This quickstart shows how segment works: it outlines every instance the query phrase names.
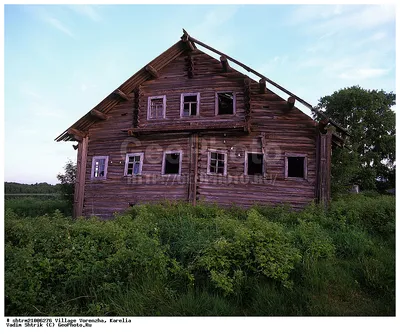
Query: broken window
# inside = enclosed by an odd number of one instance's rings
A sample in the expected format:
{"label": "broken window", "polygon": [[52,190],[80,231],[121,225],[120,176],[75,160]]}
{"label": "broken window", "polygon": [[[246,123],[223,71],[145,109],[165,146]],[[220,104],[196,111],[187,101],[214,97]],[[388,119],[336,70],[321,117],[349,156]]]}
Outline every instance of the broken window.
{"label": "broken window", "polygon": [[142,170],[143,158],[143,153],[131,153],[126,155],[125,167],[125,171],[124,175],[126,176],[141,175]]}
{"label": "broken window", "polygon": [[306,163],[307,163],[306,157],[305,155],[301,156],[302,155],[294,156],[289,155],[287,156],[286,157],[286,173],[285,177],[288,178],[306,178],[307,176],[307,167]]}
{"label": "broken window", "polygon": [[148,119],[161,119],[165,118],[166,100],[165,94],[164,96],[149,97],[148,100]]}
{"label": "broken window", "polygon": [[166,175],[172,174],[176,174],[180,175],[181,171],[181,152],[165,152],[164,154],[163,167],[163,174]]}
{"label": "broken window", "polygon": [[217,114],[220,115],[230,115],[234,114],[235,104],[235,97],[234,93],[230,92],[220,92],[222,93],[217,93]]}
{"label": "broken window", "polygon": [[247,169],[246,171],[247,175],[263,175],[264,173],[264,168],[263,164],[264,164],[263,154],[261,153],[247,153]]}
{"label": "broken window", "polygon": [[183,117],[194,116],[198,115],[199,94],[197,93],[190,93],[188,94],[182,94],[181,99],[181,116]]}
{"label": "broken window", "polygon": [[108,156],[94,156],[92,162],[92,166],[91,177],[94,179],[106,179],[108,160]]}
{"label": "broken window", "polygon": [[227,175],[226,174],[226,167],[227,154],[216,151],[210,151],[208,154],[208,173],[213,174]]}

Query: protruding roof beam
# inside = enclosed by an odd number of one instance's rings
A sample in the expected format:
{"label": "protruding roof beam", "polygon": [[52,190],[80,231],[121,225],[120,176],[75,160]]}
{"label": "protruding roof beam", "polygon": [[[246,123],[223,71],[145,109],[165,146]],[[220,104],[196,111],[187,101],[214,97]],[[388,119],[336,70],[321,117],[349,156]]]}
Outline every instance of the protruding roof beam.
{"label": "protruding roof beam", "polygon": [[296,100],[294,96],[290,96],[287,101],[288,110],[291,110],[294,106]]}
{"label": "protruding roof beam", "polygon": [[113,93],[118,96],[127,101],[131,99],[123,92],[119,89],[116,89]]}
{"label": "protruding roof beam", "polygon": [[74,128],[69,128],[68,130],[68,134],[76,136],[81,137],[81,138],[86,137],[87,134],[84,132],[78,130]]}
{"label": "protruding roof beam", "polygon": [[109,117],[105,114],[95,109],[92,109],[90,112],[90,113],[92,116],[97,118],[98,119],[103,120],[107,120],[108,118]]}
{"label": "protruding roof beam", "polygon": [[260,94],[264,94],[266,91],[266,83],[265,79],[261,78],[259,81],[259,92]]}
{"label": "protruding roof beam", "polygon": [[223,71],[223,72],[227,72],[231,71],[231,67],[229,65],[227,58],[225,56],[221,56],[220,59],[222,65]]}
{"label": "protruding roof beam", "polygon": [[256,71],[242,63],[231,57],[225,54],[202,42],[190,36],[185,32],[188,36],[188,40],[189,40],[221,56],[225,56],[229,60],[240,66],[246,70],[256,75],[280,90],[290,96],[292,96],[298,101],[308,108],[324,118],[328,118],[331,124],[335,126],[338,130],[348,135],[349,135],[349,132],[338,124],[326,116],[324,113],[307,102],[289,91],[275,82]]}
{"label": "protruding roof beam", "polygon": [[145,70],[151,74],[154,78],[158,78],[159,76],[158,72],[157,71],[153,66],[149,65],[148,64],[145,68]]}
{"label": "protruding roof beam", "polygon": [[328,119],[324,119],[320,120],[318,124],[318,128],[321,133],[326,133],[326,126],[328,125],[329,121]]}

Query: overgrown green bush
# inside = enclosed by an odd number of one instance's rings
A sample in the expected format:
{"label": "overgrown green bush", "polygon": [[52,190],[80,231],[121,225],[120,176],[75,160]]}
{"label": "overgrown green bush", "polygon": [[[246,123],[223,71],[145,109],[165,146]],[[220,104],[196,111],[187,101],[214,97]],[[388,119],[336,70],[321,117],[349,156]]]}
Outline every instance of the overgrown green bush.
{"label": "overgrown green bush", "polygon": [[389,196],[370,197],[358,195],[335,200],[328,211],[314,204],[297,213],[286,207],[256,207],[246,210],[237,207],[223,209],[215,205],[200,204],[195,207],[185,203],[166,203],[134,206],[126,214],[116,215],[113,220],[103,221],[95,218],[74,220],[64,216],[59,211],[38,217],[24,217],[9,209],[5,212],[5,315],[82,315],[93,316],[112,315],[116,316],[153,315],[395,315],[395,237],[395,201]]}

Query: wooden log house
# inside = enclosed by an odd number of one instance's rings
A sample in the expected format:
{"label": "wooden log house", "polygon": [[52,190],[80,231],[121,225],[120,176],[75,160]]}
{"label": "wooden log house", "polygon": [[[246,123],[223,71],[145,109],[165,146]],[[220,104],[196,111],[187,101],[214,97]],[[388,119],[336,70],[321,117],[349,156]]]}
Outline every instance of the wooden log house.
{"label": "wooden log house", "polygon": [[[330,199],[330,161],[332,144],[343,146],[346,130],[306,102],[271,80],[236,60],[197,40],[185,31],[180,40],[132,76],[85,115],[54,140],[59,141],[77,141],[77,173],[74,202],[74,216],[92,216],[109,217],[115,212],[126,210],[130,206],[140,203],[167,200],[182,200],[195,204],[199,201],[212,202],[227,206],[234,204],[246,207],[256,204],[275,204],[288,203],[294,208],[301,208],[313,201],[327,203]],[[296,107],[296,103],[301,103],[322,116],[323,120],[318,123]],[[229,63],[234,63],[261,78],[258,82],[231,67]],[[270,84],[290,96],[286,101],[267,88]],[[218,60],[197,48],[198,45],[220,55]]]}

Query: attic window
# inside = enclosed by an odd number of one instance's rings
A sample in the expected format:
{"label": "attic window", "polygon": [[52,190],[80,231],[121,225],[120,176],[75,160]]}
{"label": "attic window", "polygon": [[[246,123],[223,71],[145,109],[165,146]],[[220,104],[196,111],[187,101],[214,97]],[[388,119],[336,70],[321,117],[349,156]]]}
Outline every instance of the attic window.
{"label": "attic window", "polygon": [[199,115],[199,100],[200,94],[198,93],[183,93],[185,94],[181,94],[181,114],[180,112],[181,117],[187,117]]}
{"label": "attic window", "polygon": [[245,174],[248,175],[263,175],[264,173],[264,161],[263,154],[261,153],[246,152],[245,163],[245,169],[246,167]]}
{"label": "attic window", "polygon": [[287,154],[285,158],[285,178],[289,178],[306,179],[307,177],[307,158],[305,154]]}
{"label": "attic window", "polygon": [[105,179],[107,174],[108,160],[108,156],[94,156],[92,160],[92,164],[91,177],[93,179]]}
{"label": "attic window", "polygon": [[210,150],[208,153],[208,163],[207,170],[208,174],[212,174],[225,175],[227,174],[227,156],[226,152],[225,152]]}
{"label": "attic window", "polygon": [[220,93],[216,93],[216,114],[219,115],[231,115],[235,113],[235,106],[236,102],[235,95],[233,92],[218,92]]}
{"label": "attic window", "polygon": [[181,151],[172,151],[170,152],[164,152],[163,164],[162,169],[162,175],[172,175],[170,174],[180,175],[181,173],[182,153]]}
{"label": "attic window", "polygon": [[166,108],[166,97],[164,94],[163,96],[159,96],[149,97],[148,100],[148,112],[147,117],[149,120],[152,119],[163,119],[165,118]]}

